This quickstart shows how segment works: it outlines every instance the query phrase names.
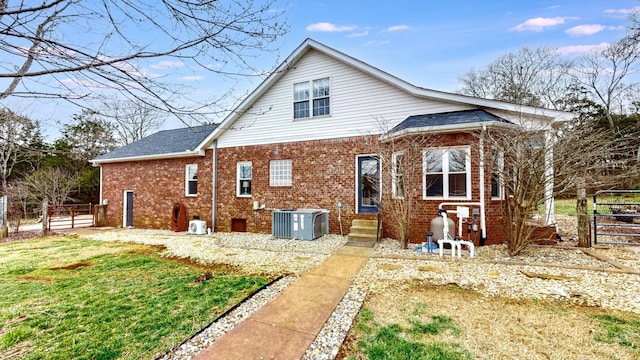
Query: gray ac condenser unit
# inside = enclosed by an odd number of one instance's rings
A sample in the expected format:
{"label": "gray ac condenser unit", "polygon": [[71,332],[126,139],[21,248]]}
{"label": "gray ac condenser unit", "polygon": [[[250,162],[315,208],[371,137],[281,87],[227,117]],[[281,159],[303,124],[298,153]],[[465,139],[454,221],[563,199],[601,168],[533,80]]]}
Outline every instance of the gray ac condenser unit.
{"label": "gray ac condenser unit", "polygon": [[277,210],[272,212],[272,236],[278,238],[287,238],[303,240],[313,240],[323,235],[328,233],[328,211],[320,209],[298,209],[294,210]]}

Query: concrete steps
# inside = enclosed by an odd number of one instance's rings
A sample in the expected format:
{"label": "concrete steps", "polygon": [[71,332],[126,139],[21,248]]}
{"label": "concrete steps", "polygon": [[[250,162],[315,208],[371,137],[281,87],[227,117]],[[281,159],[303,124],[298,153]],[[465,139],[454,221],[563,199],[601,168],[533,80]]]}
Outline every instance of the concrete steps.
{"label": "concrete steps", "polygon": [[[348,238],[349,241],[374,242],[377,240],[377,233],[378,229],[377,220],[353,219],[352,224]],[[382,228],[380,228],[378,234],[382,234]]]}

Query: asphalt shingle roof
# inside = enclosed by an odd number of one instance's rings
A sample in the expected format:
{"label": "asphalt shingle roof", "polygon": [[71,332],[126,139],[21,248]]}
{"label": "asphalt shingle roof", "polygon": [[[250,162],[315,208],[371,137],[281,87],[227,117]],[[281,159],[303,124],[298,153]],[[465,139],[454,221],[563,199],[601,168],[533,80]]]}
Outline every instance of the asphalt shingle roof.
{"label": "asphalt shingle roof", "polygon": [[108,153],[96,157],[93,161],[146,156],[168,154],[188,151],[192,151],[216,128],[216,124],[160,131],[137,141]]}
{"label": "asphalt shingle roof", "polygon": [[388,134],[392,134],[406,129],[421,128],[427,128],[451,125],[460,125],[476,123],[489,123],[493,122],[511,124],[509,121],[480,109],[473,110],[469,110],[441,113],[418,115],[414,115],[409,117],[389,131]]}

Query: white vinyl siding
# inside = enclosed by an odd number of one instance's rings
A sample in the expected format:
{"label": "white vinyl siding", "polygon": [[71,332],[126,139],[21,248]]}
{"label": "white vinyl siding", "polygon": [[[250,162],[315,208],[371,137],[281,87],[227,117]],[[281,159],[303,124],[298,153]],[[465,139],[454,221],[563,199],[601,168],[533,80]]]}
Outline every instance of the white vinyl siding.
{"label": "white vinyl siding", "polygon": [[[318,52],[311,50],[292,68],[284,75],[231,126],[242,131],[226,131],[218,140],[218,148],[252,145],[256,145],[360,136],[364,134],[381,134],[385,128],[391,128],[411,115],[475,109],[471,106],[447,103],[424,98],[419,98]],[[321,121],[292,121],[292,84],[308,81],[313,92],[311,80],[330,78],[330,116],[324,116]],[[388,124],[381,125],[377,119],[384,119]]]}

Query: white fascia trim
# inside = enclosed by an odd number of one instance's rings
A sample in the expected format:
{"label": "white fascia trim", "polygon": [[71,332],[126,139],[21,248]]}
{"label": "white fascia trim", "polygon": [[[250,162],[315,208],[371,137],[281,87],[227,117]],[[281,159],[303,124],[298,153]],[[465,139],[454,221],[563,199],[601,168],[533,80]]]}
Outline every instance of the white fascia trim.
{"label": "white fascia trim", "polygon": [[307,37],[257,88],[256,88],[241,102],[199,146],[203,146],[218,138],[225,131],[243,114],[251,108],[255,102],[299,60],[308,50],[313,49],[377,78],[384,82],[401,89],[414,96],[428,98],[447,102],[458,103],[525,114],[548,119],[554,122],[563,122],[573,119],[576,115],[568,112],[529,106],[520,105],[494,100],[490,100],[418,87],[375,67]]}
{"label": "white fascia trim", "polygon": [[136,161],[143,161],[163,159],[183,158],[190,157],[201,156],[205,156],[205,150],[197,150],[193,151],[187,151],[178,153],[174,153],[158,154],[141,156],[127,157],[99,160],[92,160],[91,163],[95,166],[100,164],[111,163],[127,162]]}

